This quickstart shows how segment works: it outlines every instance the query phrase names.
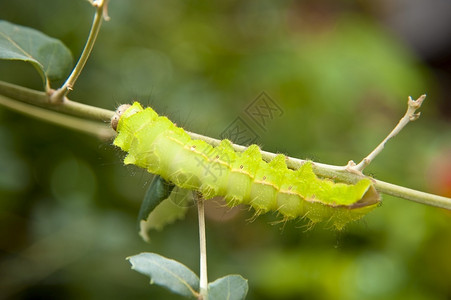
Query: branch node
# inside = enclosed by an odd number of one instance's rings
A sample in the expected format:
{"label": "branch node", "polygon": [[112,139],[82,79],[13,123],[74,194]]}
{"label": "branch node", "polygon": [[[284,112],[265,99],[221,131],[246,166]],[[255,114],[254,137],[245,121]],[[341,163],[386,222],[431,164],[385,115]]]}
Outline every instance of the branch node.
{"label": "branch node", "polygon": [[409,121],[414,121],[418,119],[420,117],[421,113],[422,112],[418,112],[418,113],[413,114],[409,116]]}
{"label": "branch node", "polygon": [[50,105],[51,104],[60,104],[64,102],[65,95],[67,92],[67,90],[65,89],[60,89],[56,90],[52,89],[48,91],[47,92]]}
{"label": "branch node", "polygon": [[353,160],[352,160],[348,161],[348,162],[346,166],[346,168],[353,168],[357,165],[356,164]]}
{"label": "branch node", "polygon": [[345,167],[345,171],[355,174],[359,175],[364,176],[360,169],[363,169],[366,165],[364,164],[368,162],[365,160],[364,160],[357,165],[353,160],[350,160]]}

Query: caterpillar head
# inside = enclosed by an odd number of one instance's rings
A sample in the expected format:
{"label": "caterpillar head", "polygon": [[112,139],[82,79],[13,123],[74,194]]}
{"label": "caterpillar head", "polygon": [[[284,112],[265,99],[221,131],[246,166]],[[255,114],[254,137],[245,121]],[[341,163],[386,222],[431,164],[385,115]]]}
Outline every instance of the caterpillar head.
{"label": "caterpillar head", "polygon": [[117,130],[117,126],[122,115],[127,109],[131,107],[131,105],[129,104],[123,104],[118,107],[113,116],[111,119],[111,126],[116,132]]}

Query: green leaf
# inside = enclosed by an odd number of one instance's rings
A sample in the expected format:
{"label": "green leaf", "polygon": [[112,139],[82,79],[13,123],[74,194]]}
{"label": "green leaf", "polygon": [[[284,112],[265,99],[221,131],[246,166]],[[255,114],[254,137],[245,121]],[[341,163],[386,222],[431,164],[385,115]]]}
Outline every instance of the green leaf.
{"label": "green leaf", "polygon": [[172,191],[175,186],[169,182],[165,180],[160,176],[156,175],[153,179],[146,193],[139,212],[138,217],[138,221],[146,220],[151,212],[164,200],[168,198]]}
{"label": "green leaf", "polygon": [[151,279],[150,283],[162,286],[177,294],[191,298],[197,296],[199,287],[199,279],[197,275],[184,265],[174,260],[166,258],[154,253],[142,253],[137,255],[126,258],[130,261],[133,270],[143,274],[148,275]]}
{"label": "green leaf", "polygon": [[[175,193],[173,193],[169,198],[164,200],[151,212],[146,220],[140,220],[139,225],[139,234],[146,242],[150,242],[150,230],[161,230],[167,225],[184,218],[188,209],[188,201],[192,201],[186,196],[182,196],[183,203],[175,202],[173,198]],[[182,193],[187,190],[181,190]],[[177,193],[177,197],[179,196]]]}
{"label": "green leaf", "polygon": [[160,230],[166,225],[183,218],[186,214],[188,207],[188,203],[190,199],[184,190],[180,191],[183,193],[171,193],[174,187],[172,183],[166,181],[160,176],[156,175],[153,180],[147,191],[140,209],[138,217],[138,228],[140,236],[146,241],[150,241],[149,231],[153,229]]}
{"label": "green leaf", "polygon": [[48,81],[57,80],[63,78],[68,74],[72,66],[72,56],[68,48],[60,41],[50,37],[36,30],[22,26],[16,25],[0,19],[0,59],[9,60],[20,60],[31,63],[37,69],[43,80],[46,86]]}
{"label": "green leaf", "polygon": [[228,275],[218,279],[213,282],[208,284],[208,300],[238,300],[245,299],[248,291],[248,281],[240,275]]}

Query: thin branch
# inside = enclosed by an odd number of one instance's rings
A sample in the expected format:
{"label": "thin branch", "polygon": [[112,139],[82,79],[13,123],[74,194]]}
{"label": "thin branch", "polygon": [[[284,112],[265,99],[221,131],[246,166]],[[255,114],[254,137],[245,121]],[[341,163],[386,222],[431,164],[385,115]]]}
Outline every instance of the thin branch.
{"label": "thin branch", "polygon": [[405,199],[419,203],[451,210],[451,198],[436,195],[415,190],[378,180],[375,180],[375,188],[382,193]]}
{"label": "thin branch", "polygon": [[51,92],[50,103],[61,103],[65,101],[65,97],[69,91],[73,90],[75,83],[82,71],[89,57],[94,45],[100,29],[103,18],[104,8],[106,12],[106,0],[97,0],[91,2],[94,7],[96,7],[96,11],[89,35],[87,41],[78,61],[75,67],[72,72],[69,76],[64,84],[58,90]]}
{"label": "thin branch", "polygon": [[198,210],[199,230],[200,255],[200,289],[199,300],[208,300],[208,287],[207,264],[206,240],[205,225],[205,220],[204,201],[203,197],[199,194],[196,193],[197,206]]}
{"label": "thin branch", "polygon": [[356,166],[353,161],[348,162],[348,167],[353,170],[362,172],[374,159],[378,154],[382,152],[387,142],[398,134],[409,122],[414,121],[418,119],[421,113],[416,113],[416,110],[420,108],[422,104],[426,97],[426,95],[421,95],[417,100],[413,100],[409,95],[408,100],[408,107],[406,112],[404,116],[400,120],[396,126],[382,142],[366,157],[358,164]]}
{"label": "thin branch", "polygon": [[0,104],[10,109],[32,117],[41,120],[68,128],[74,130],[89,134],[103,140],[108,140],[115,136],[115,132],[104,124],[98,122],[90,121],[55,112],[27,104],[16,101],[5,96],[0,95]]}
{"label": "thin branch", "polygon": [[[8,83],[0,81],[0,94],[7,96],[13,99],[60,112],[76,115],[101,121],[109,121],[114,114],[113,111],[70,101],[68,106],[65,102],[58,104],[49,104],[48,97],[45,93],[29,89]],[[408,200],[424,204],[442,208],[451,209],[451,198],[444,197],[410,189],[378,180],[372,179],[377,190],[381,193],[391,195]],[[313,162],[313,166],[314,172],[321,177],[328,178],[352,184],[366,177],[359,172],[354,172],[345,167]],[[198,139],[203,140],[210,144],[215,146],[219,144],[220,140],[194,133],[187,132],[193,139]],[[299,168],[306,160],[291,157],[287,157],[287,167],[294,169]],[[273,159],[277,154],[265,151],[261,151],[264,160],[269,161]],[[244,151],[246,147],[234,144],[233,147],[236,151]],[[60,126],[64,123],[58,123]]]}
{"label": "thin branch", "polygon": [[66,98],[66,100],[59,106],[61,111],[66,111],[74,115],[85,117],[87,117],[91,119],[98,120],[110,123],[111,118],[114,114],[114,111],[112,111],[92,106],[72,101]]}
{"label": "thin branch", "polygon": [[49,99],[50,96],[44,92],[30,89],[2,81],[0,81],[0,94],[19,101],[60,112],[69,114],[89,119],[109,122],[114,113],[113,111],[108,110],[72,101],[68,99],[61,103],[51,103]]}

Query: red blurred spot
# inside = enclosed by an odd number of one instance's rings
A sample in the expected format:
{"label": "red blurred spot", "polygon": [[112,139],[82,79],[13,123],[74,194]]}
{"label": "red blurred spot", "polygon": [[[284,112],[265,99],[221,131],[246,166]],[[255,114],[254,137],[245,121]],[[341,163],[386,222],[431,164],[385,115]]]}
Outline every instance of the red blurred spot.
{"label": "red blurred spot", "polygon": [[434,160],[430,167],[428,174],[429,174],[428,178],[429,184],[433,193],[443,196],[447,197],[451,197],[451,149],[445,149],[442,154],[438,155]]}

